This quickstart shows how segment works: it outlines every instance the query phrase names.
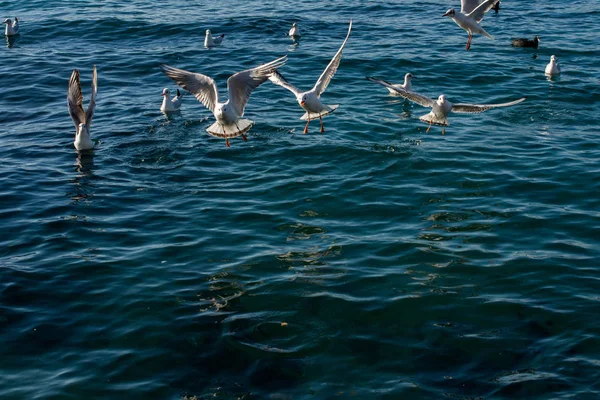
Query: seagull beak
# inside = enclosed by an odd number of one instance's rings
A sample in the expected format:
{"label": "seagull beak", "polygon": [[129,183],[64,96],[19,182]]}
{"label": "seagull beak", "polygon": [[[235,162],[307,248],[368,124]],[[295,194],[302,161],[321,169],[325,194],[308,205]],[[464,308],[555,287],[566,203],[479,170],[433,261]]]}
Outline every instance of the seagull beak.
{"label": "seagull beak", "polygon": [[164,97],[166,95],[164,93],[160,95]]}
{"label": "seagull beak", "polygon": [[446,17],[446,16],[450,15],[450,12],[447,12],[443,14],[442,17]]}
{"label": "seagull beak", "polygon": [[302,100],[300,103],[301,106],[304,106],[305,104],[304,100],[303,102]]}

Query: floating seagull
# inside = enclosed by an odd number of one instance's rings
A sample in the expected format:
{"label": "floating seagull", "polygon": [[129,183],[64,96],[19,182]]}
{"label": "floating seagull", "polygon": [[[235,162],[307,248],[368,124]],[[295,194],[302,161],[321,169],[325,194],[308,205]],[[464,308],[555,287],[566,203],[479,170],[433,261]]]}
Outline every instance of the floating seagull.
{"label": "floating seagull", "polygon": [[547,65],[545,69],[545,74],[549,76],[556,75],[560,74],[560,67],[558,63],[557,57],[554,55],[552,55],[550,61]]}
{"label": "floating seagull", "polygon": [[[367,79],[397,91],[399,95],[424,107],[432,108],[432,111],[425,115],[420,117],[420,120],[430,124],[426,132],[429,132],[432,124],[443,126],[450,126],[447,117],[451,112],[460,113],[480,113],[493,108],[511,106],[523,102],[526,98],[524,97],[511,102],[498,104],[454,104],[448,101],[445,95],[440,95],[436,101],[423,95],[413,92],[403,90],[383,80],[369,77]],[[445,127],[441,133],[445,134]]]}
{"label": "floating seagull", "polygon": [[190,92],[207,108],[214,113],[216,120],[206,131],[213,136],[226,139],[226,147],[230,146],[228,139],[242,135],[243,141],[247,140],[244,134],[253,125],[253,121],[242,119],[245,107],[253,90],[266,81],[269,75],[285,64],[288,56],[284,56],[271,62],[252,69],[241,71],[231,76],[227,82],[229,99],[223,103],[219,102],[218,91],[215,81],[206,75],[190,72],[165,65],[161,66],[162,71],[180,86]]}
{"label": "floating seagull", "polygon": [[97,75],[96,66],[94,65],[93,70],[92,87],[92,91],[87,111],[84,112],[83,105],[83,99],[80,81],[80,73],[78,69],[73,70],[69,83],[67,99],[68,105],[68,110],[76,128],[76,132],[74,145],[77,150],[89,150],[93,148],[97,142],[90,138],[90,129],[96,103],[97,87]]}
{"label": "floating seagull", "polygon": [[293,38],[297,38],[301,36],[300,31],[299,33],[299,28],[297,27],[297,23],[294,22],[291,29],[289,31],[289,36]]}
{"label": "floating seagull", "polygon": [[521,47],[538,48],[540,40],[539,36],[536,35],[533,40],[522,38],[514,39],[512,42],[512,46],[515,47]]}
{"label": "floating seagull", "polygon": [[315,85],[310,91],[302,92],[297,88],[286,81],[284,77],[277,71],[274,71],[269,78],[272,82],[289,90],[295,95],[298,103],[306,112],[300,119],[307,120],[303,133],[307,133],[310,120],[318,117],[320,120],[320,131],[324,132],[322,117],[331,113],[337,109],[340,105],[324,105],[320,100],[320,96],[326,89],[337,70],[341,60],[343,49],[348,40],[352,26],[352,20],[351,20],[346,38],[337,52],[317,81]]}
{"label": "floating seagull", "polygon": [[5,35],[7,36],[11,36],[18,35],[19,33],[19,21],[17,17],[15,17],[15,21],[13,23],[11,19],[8,19],[10,18],[5,19],[3,23],[6,24],[5,31]]}
{"label": "floating seagull", "polygon": [[163,100],[160,109],[161,112],[166,113],[178,111],[180,109],[182,102],[182,96],[178,88],[177,90],[177,94],[172,100],[170,96],[170,92],[168,88],[164,88],[162,92]]}
{"label": "floating seagull", "polygon": [[225,34],[220,34],[222,35],[213,37],[210,30],[206,30],[204,45],[207,48],[209,48],[217,46],[221,44],[224,38]]}
{"label": "floating seagull", "polygon": [[485,13],[491,9],[498,0],[461,0],[461,12],[456,12],[454,8],[449,9],[442,17],[448,16],[453,19],[455,23],[463,29],[467,31],[469,35],[466,50],[469,50],[473,34],[481,34],[493,40],[493,36],[486,32],[478,23],[483,19]]}
{"label": "floating seagull", "polygon": [[[404,84],[394,84],[395,87],[402,89],[406,91],[412,91],[411,79],[415,78],[417,78],[410,73],[406,73],[405,75]],[[390,88],[388,88],[388,90],[392,96],[400,96],[397,91]]]}

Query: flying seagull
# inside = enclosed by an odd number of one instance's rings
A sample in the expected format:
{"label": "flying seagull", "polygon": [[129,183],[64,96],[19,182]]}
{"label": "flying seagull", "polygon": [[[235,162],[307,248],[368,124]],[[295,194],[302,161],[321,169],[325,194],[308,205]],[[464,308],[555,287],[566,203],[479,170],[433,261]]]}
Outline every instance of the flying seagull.
{"label": "flying seagull", "polygon": [[[415,92],[411,92],[400,89],[388,82],[377,78],[367,77],[368,80],[378,83],[388,88],[392,88],[401,96],[424,107],[432,108],[431,112],[425,115],[420,117],[420,120],[429,124],[427,131],[428,133],[432,124],[443,126],[450,126],[447,118],[450,112],[461,113],[480,113],[493,108],[512,106],[525,101],[525,97],[519,99],[511,102],[498,104],[474,104],[458,103],[454,104],[448,101],[445,95],[440,95],[436,101],[428,97]],[[445,127],[441,133],[445,134]]]}
{"label": "flying seagull", "polygon": [[469,50],[473,34],[481,34],[493,40],[494,38],[482,28],[479,24],[483,18],[485,13],[491,9],[498,0],[461,0],[461,11],[457,12],[454,8],[449,9],[442,17],[448,16],[453,19],[455,23],[463,29],[467,31],[469,35],[466,50]]}
{"label": "flying seagull", "polygon": [[352,27],[352,21],[351,19],[346,38],[337,52],[317,81],[314,87],[310,91],[303,92],[285,80],[285,79],[278,71],[274,71],[269,78],[272,82],[289,90],[295,95],[298,103],[306,112],[300,119],[307,121],[304,131],[305,135],[308,131],[308,126],[311,119],[319,118],[321,124],[320,126],[321,132],[324,132],[322,117],[331,113],[337,109],[340,105],[324,105],[320,99],[321,94],[324,92],[338,69],[342,56],[342,52],[349,38]]}
{"label": "flying seagull", "polygon": [[253,90],[266,81],[269,75],[285,64],[288,56],[284,56],[269,63],[250,69],[239,72],[231,76],[227,82],[229,98],[224,102],[219,102],[218,90],[215,81],[211,78],[203,74],[190,72],[166,65],[161,66],[162,71],[184,89],[190,92],[207,108],[214,113],[216,120],[207,130],[209,134],[226,140],[226,147],[230,146],[229,139],[241,135],[243,140],[247,140],[244,134],[254,123],[247,119],[242,119],[245,107]]}

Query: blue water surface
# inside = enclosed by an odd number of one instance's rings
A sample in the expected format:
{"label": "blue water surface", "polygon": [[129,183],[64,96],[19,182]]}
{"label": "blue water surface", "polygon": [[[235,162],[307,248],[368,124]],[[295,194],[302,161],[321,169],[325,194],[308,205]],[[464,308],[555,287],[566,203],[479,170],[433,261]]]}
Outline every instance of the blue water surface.
{"label": "blue water surface", "polygon": [[[469,52],[464,49],[468,35],[442,14],[458,1],[339,1],[307,2],[185,1],[106,1],[0,0],[3,17],[21,18],[21,35],[0,49],[0,398],[5,399],[262,399],[592,399],[600,398],[600,186],[598,1],[503,1],[499,14],[489,13],[482,23],[495,40],[476,35]],[[340,104],[338,111],[324,118],[324,135],[313,121],[306,136],[301,111],[291,93],[268,82],[253,92],[245,116],[255,122],[246,142],[233,138],[230,148],[204,131],[215,119],[192,95],[186,95],[181,113],[167,118],[159,112],[162,88],[177,88],[158,68],[163,63],[213,76],[225,97],[227,76],[289,54],[281,73],[300,89],[309,90],[345,38],[350,18],[355,24],[338,71],[322,98],[326,104]],[[453,102],[495,103],[527,96],[525,103],[476,115],[452,114],[445,135],[417,119],[429,110],[389,95],[386,89],[365,79],[369,75],[400,83],[406,71],[414,74],[413,89],[434,98],[443,93]],[[89,100],[92,67],[97,64],[99,89],[92,134],[102,142],[94,151],[78,154],[73,147],[74,128],[66,107],[67,82],[74,67],[81,70],[84,104]],[[510,39],[537,35],[543,39],[538,50],[511,48]],[[208,50],[203,47],[204,30],[227,34],[222,46]],[[543,69],[554,53],[562,66],[560,78],[546,79]],[[285,35],[295,21],[304,36],[296,43]]]}

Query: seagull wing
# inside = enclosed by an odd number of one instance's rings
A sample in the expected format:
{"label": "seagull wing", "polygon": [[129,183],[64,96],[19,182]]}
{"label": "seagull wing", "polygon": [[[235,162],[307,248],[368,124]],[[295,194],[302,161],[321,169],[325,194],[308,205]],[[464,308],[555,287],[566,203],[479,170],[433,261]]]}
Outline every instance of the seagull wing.
{"label": "seagull wing", "polygon": [[208,109],[213,112],[218,101],[218,91],[215,81],[211,78],[205,75],[197,73],[193,73],[166,65],[162,65],[161,68],[163,72],[180,86],[191,93]]}
{"label": "seagull wing", "polygon": [[368,80],[378,83],[392,90],[401,96],[422,106],[432,108],[434,103],[434,100],[425,96],[412,91],[407,91],[386,81],[377,78],[367,77]]}
{"label": "seagull wing", "polygon": [[239,117],[243,116],[245,107],[253,90],[266,81],[273,72],[284,65],[287,60],[287,56],[283,56],[269,63],[261,65],[255,68],[239,72],[231,76],[227,81],[230,104],[234,107],[236,113]]}
{"label": "seagull wing", "polygon": [[339,66],[341,60],[342,54],[343,49],[347,42],[352,28],[352,21],[351,19],[347,35],[339,50],[332,59],[324,71],[321,75],[313,88],[318,97],[325,91],[331,80],[335,74]]}
{"label": "seagull wing", "polygon": [[478,7],[482,0],[461,0],[461,13],[466,14],[468,14]]}
{"label": "seagull wing", "polygon": [[488,110],[493,108],[513,106],[526,100],[526,98],[524,97],[517,100],[511,102],[498,104],[489,104],[485,105],[485,104],[480,105],[474,104],[452,104],[452,112],[459,113],[480,113]]}
{"label": "seagull wing", "polygon": [[301,93],[300,90],[288,82],[278,71],[274,71],[269,77],[269,80],[275,84],[285,88],[292,92],[296,96]]}
{"label": "seagull wing", "polygon": [[487,12],[500,0],[483,0],[474,10],[467,14],[470,17],[474,19],[479,23],[483,18],[486,12]]}
{"label": "seagull wing", "polygon": [[96,104],[97,88],[97,72],[95,64],[93,70],[92,87],[92,91],[90,100],[85,116],[86,123],[90,128]]}
{"label": "seagull wing", "polygon": [[84,123],[86,118],[85,113],[82,106],[83,98],[81,90],[80,79],[80,73],[78,69],[73,70],[69,83],[67,98],[68,106],[68,110],[71,117],[77,130],[79,124]]}

